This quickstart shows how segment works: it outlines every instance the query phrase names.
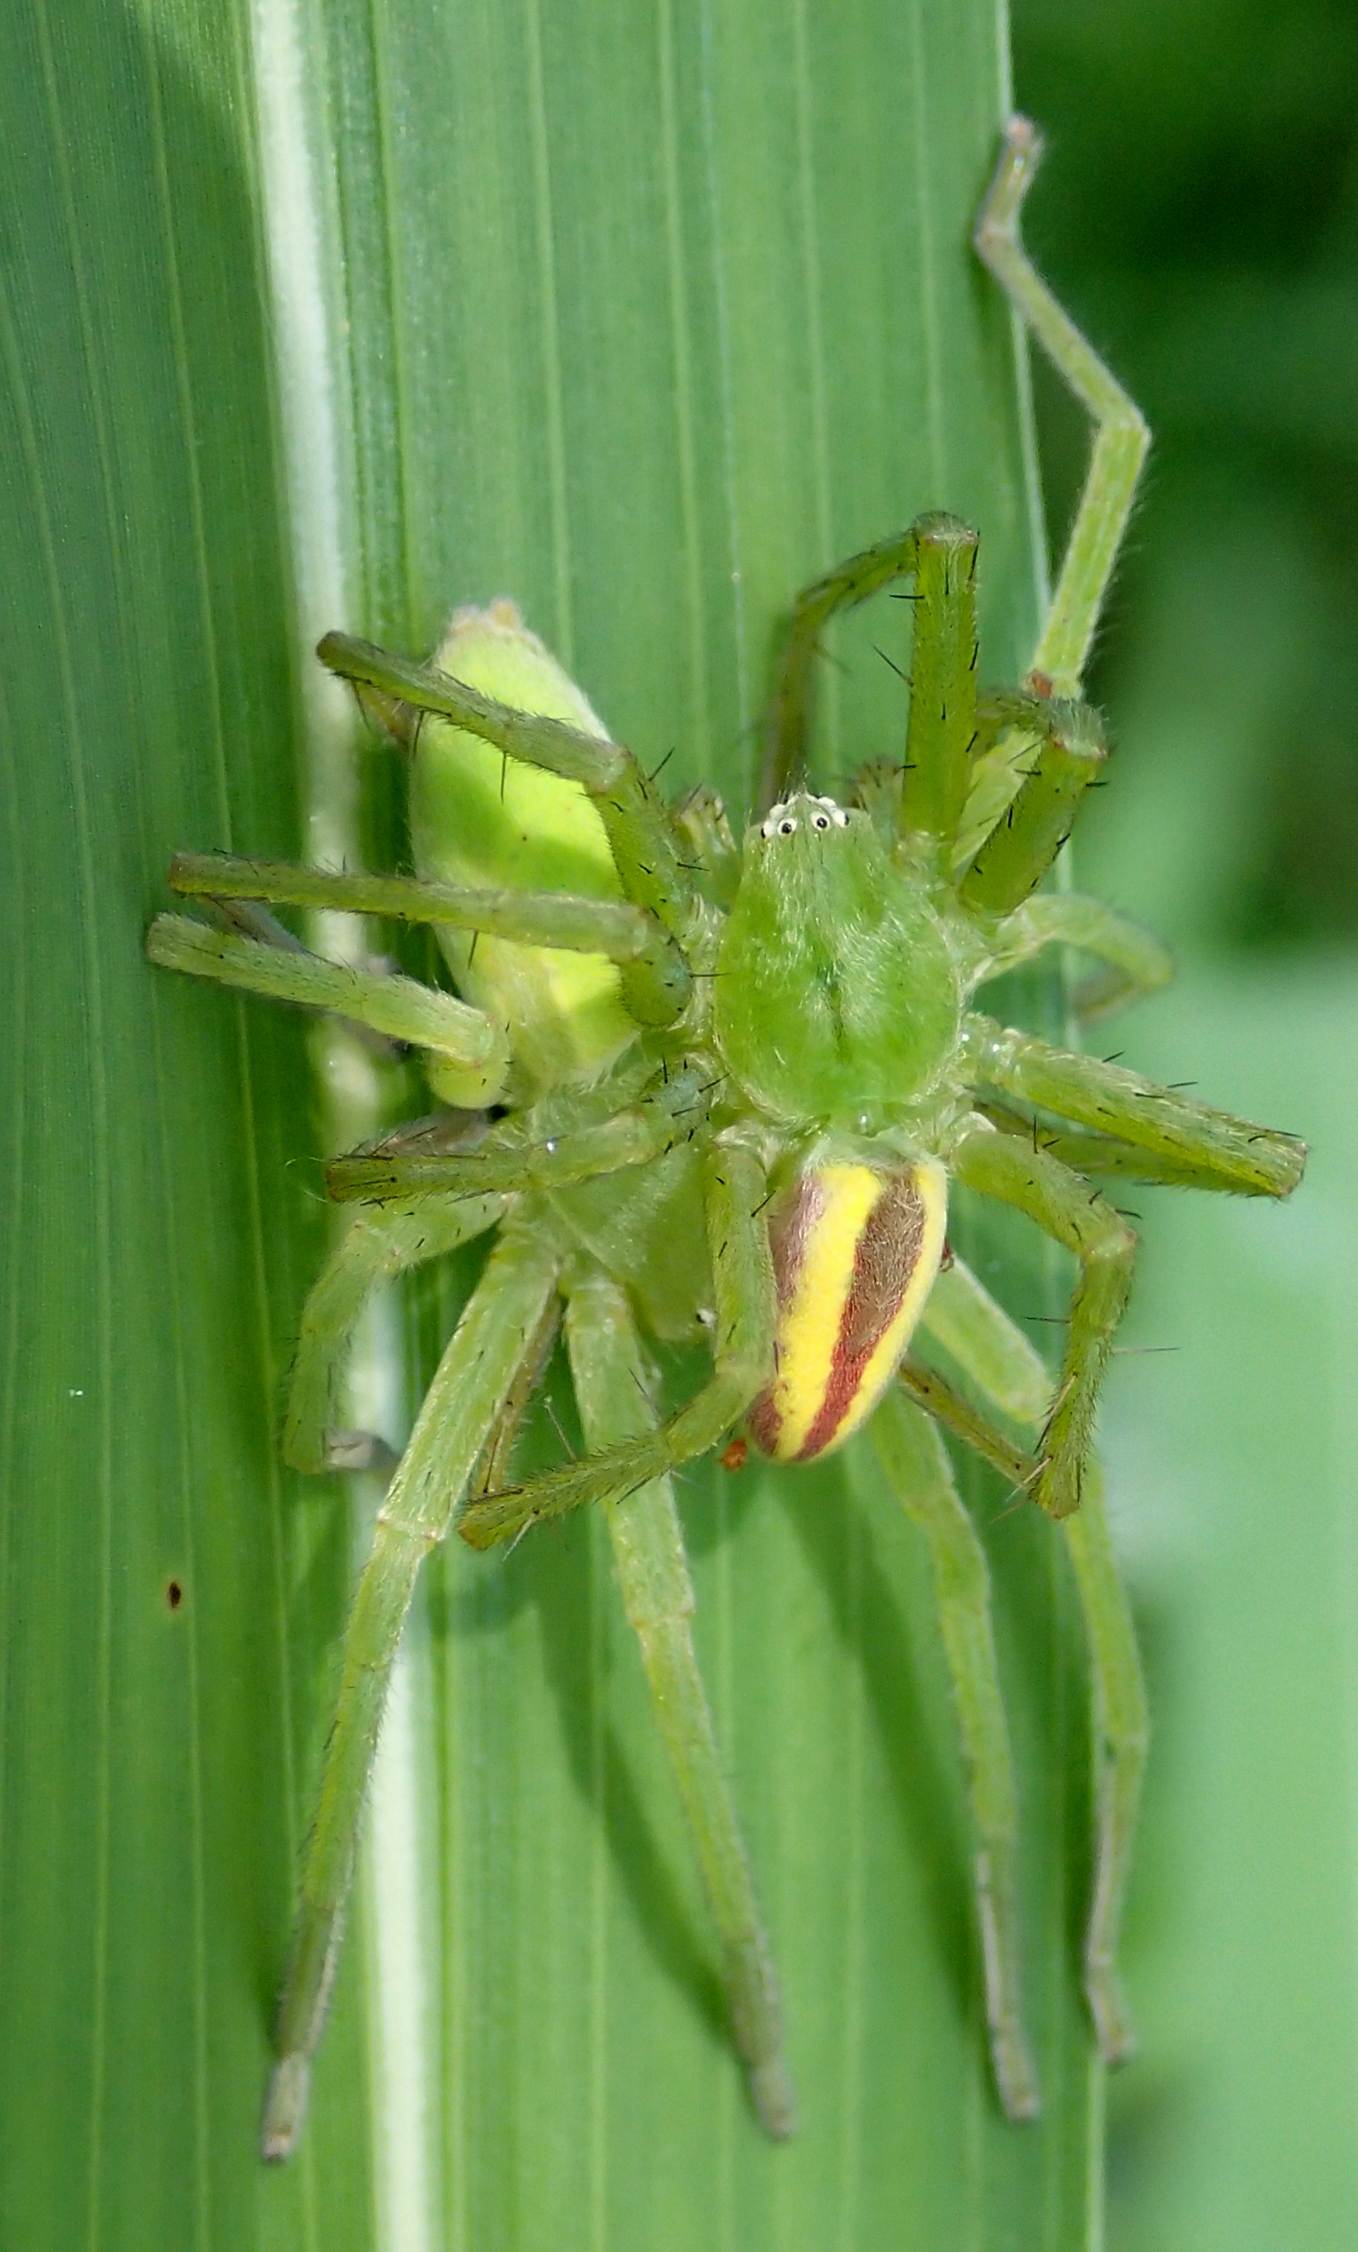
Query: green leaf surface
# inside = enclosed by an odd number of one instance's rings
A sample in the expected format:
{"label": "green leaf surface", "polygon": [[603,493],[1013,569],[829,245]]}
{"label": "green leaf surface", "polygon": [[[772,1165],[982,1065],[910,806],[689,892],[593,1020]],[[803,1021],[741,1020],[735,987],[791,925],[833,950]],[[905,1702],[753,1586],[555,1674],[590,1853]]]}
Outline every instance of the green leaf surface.
{"label": "green leaf surface", "polygon": [[1156,1733],[1128,1967],[1141,2007],[1143,2061],[1116,2089],[1110,2172],[1114,2243],[1130,2252],[1189,2244],[1213,2252],[1270,2252],[1275,2245],[1342,2246],[1358,2203],[1358,2153],[1351,2130],[1358,2063],[1353,1627],[1358,1581],[1352,1526],[1352,1356],[1357,1241],[1348,1031],[1357,983],[1352,959],[1339,952],[1298,965],[1187,963],[1181,983],[1146,1012],[1136,1040],[1151,1070],[1174,1074],[1189,1055],[1207,1087],[1231,1090],[1251,1115],[1284,1118],[1313,1145],[1304,1190],[1281,1211],[1216,1197],[1147,1204],[1140,1288],[1105,1414],[1106,1447],[1121,1468],[1121,1522],[1140,1598]]}
{"label": "green leaf surface", "polygon": [[[431,1565],[391,1716],[369,1857],[300,2158],[266,2175],[254,2153],[267,2032],[352,1562],[345,1499],[284,1475],[271,1444],[292,1329],[324,1235],[317,1159],[335,1120],[297,1021],[149,971],[139,948],[174,848],[333,858],[376,830],[395,859],[394,776],[369,755],[358,805],[355,733],[308,663],[308,641],[336,623],[419,651],[453,602],[512,592],[621,735],[742,800],[772,621],[799,582],[930,505],[980,524],[986,671],[1018,671],[1036,620],[1034,527],[1012,327],[965,245],[1007,97],[1003,23],[983,0],[701,5],[413,0],[406,6],[78,4],[27,12],[0,93],[5,849],[0,955],[8,1045],[4,1448],[0,2138],[6,2241],[31,2252],[594,2246],[1071,2248],[1099,2238],[1101,2100],[1072,1972],[1088,1860],[1082,1677],[1060,1542],[982,1488],[1024,1792],[1028,1983],[1048,2106],[1039,2128],[1005,2127],[987,2085],[961,1782],[923,1556],[881,1501],[866,1453],[794,1480],[705,1469],[684,1484],[706,1666],[783,1973],[804,2129],[785,2150],[759,2140],[719,2023],[710,1940],[600,1538],[589,1520],[488,1563],[459,1552]],[[823,701],[824,778],[901,738],[902,695],[872,644],[904,639],[885,604],[839,643]],[[451,1283],[428,1282],[388,1330],[370,1372],[396,1418],[451,1316]],[[986,1270],[1018,1313],[1037,1312],[1049,1285],[1005,1238]]]}

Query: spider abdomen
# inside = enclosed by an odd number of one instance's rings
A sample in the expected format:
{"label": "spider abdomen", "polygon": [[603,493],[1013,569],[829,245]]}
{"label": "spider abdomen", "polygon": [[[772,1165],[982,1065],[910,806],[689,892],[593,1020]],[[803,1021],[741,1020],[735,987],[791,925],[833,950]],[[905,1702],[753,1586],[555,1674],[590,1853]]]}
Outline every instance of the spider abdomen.
{"label": "spider abdomen", "polygon": [[[599,813],[580,784],[511,759],[447,720],[425,713],[410,731],[410,822],[416,869],[422,877],[447,883],[523,890],[563,888],[588,898],[618,900],[621,890]],[[512,1024],[515,1055],[536,1091],[592,1074],[609,1062],[634,1031],[621,998],[617,968],[603,956],[529,945],[441,926],[436,934],[462,994],[497,1021]],[[509,705],[562,720],[596,738],[607,732],[585,696],[523,620],[514,603],[501,599],[484,608],[469,606],[455,613],[433,659],[438,668]]]}
{"label": "spider abdomen", "polygon": [[887,1174],[858,1162],[817,1163],[804,1169],[774,1205],[769,1231],[778,1297],[775,1377],[750,1413],[749,1433],[762,1452],[778,1461],[809,1460],[842,1443],[867,1416],[899,1366],[944,1254],[947,1178],[938,1163],[922,1159]]}

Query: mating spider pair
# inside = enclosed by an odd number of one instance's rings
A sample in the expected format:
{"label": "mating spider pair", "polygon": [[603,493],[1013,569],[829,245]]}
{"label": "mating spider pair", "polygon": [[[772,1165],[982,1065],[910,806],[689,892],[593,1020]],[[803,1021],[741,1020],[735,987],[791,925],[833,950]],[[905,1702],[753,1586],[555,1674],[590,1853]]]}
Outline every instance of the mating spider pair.
{"label": "mating spider pair", "polygon": [[[408,752],[414,877],[341,874],[214,857],[177,859],[172,887],[215,904],[217,924],[162,915],[149,936],[154,961],[226,984],[332,1011],[423,1051],[442,1115],[329,1167],[331,1194],[361,1206],[308,1300],[292,1381],[284,1451],[306,1470],[356,1458],[334,1410],[348,1342],[375,1285],[480,1235],[494,1239],[390,1483],[345,1635],[342,1675],[279,2017],[264,2150],[281,2157],[294,2146],[329,1987],[387,1683],[420,1563],[451,1530],[484,1549],[586,1502],[601,1506],[719,1936],[731,2023],[761,2121],[780,2136],[794,2120],[775,1977],[692,1646],[692,1596],[670,1474],[739,1427],[778,1462],[808,1460],[869,1424],[884,1484],[929,1540],[970,1783],[990,2041],[1000,2100],[1016,2119],[1039,2106],[1021,2014],[1013,1777],[982,1549],[957,1493],[939,1426],[976,1448],[1063,1525],[1088,1627],[1102,1769],[1085,1983],[1102,2052],[1116,2058],[1129,2041],[1112,1962],[1145,1741],[1135,1641],[1108,1543],[1091,1443],[1096,1396],[1130,1284],[1134,1234],[1094,1182],[1125,1176],[1246,1194],[1287,1195],[1303,1169],[1300,1144],[998,1023],[971,1005],[980,985],[1053,944],[1078,948],[1101,965],[1082,995],[1091,1012],[1164,980],[1168,965],[1156,941],[1093,899],[1038,891],[1106,754],[1078,681],[1145,449],[1145,426],[1023,256],[1015,222],[1038,152],[1030,127],[1014,123],[978,220],[976,247],[1097,423],[1091,471],[1026,689],[977,695],[974,531],[930,514],[808,588],[793,609],[775,672],[756,818],[738,842],[710,794],[669,809],[509,604],[459,613],[430,667],[330,634],[319,654]],[[914,619],[905,762],[867,765],[844,806],[803,789],[817,643],[834,613],[906,581]],[[1078,1275],[1055,1383],[1009,1318],[944,1244],[949,1184],[1015,1208],[1074,1256]],[[434,927],[461,998],[382,969],[339,966],[300,949],[256,902],[387,914]],[[508,1476],[509,1440],[561,1326],[588,1452],[523,1484]],[[662,1421],[645,1336],[706,1340],[712,1371],[695,1396]],[[916,1331],[948,1354],[971,1396],[906,1356]]]}

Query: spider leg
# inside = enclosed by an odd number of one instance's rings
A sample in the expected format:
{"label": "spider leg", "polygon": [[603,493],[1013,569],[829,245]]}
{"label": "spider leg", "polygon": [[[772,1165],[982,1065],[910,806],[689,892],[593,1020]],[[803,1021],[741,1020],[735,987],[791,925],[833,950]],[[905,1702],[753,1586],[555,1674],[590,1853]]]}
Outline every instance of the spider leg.
{"label": "spider leg", "polygon": [[992,2065],[1003,2108],[1012,2120],[1032,2119],[1040,2109],[1040,2092],[1021,2013],[1019,1904],[1016,1885],[1017,1793],[990,1614],[990,1576],[984,1550],[958,1493],[945,1447],[933,1422],[898,1391],[888,1391],[869,1424],[882,1468],[894,1497],[923,1534],[929,1548],[976,1835],[976,1887]]}
{"label": "spider leg", "polygon": [[1083,952],[1107,965],[1103,973],[1084,979],[1076,989],[1072,1003],[1078,1017],[1086,1023],[1167,985],[1173,974],[1173,958],[1168,949],[1142,926],[1093,898],[1073,894],[1045,894],[1027,900],[1006,917],[998,932],[988,976],[999,975],[1031,959],[1048,946],[1058,944]]}
{"label": "spider leg", "polygon": [[[1023,1490],[1037,1478],[1039,1465],[937,1371],[911,1354],[901,1363],[896,1375],[902,1388],[917,1406],[998,1472],[1016,1490]],[[1044,1392],[1044,1402],[1051,1392],[1049,1382]]]}
{"label": "spider leg", "polygon": [[681,1013],[693,983],[679,948],[651,913],[635,905],[574,895],[444,885],[406,876],[332,871],[218,855],[182,855],[171,860],[169,886],[181,895],[363,913],[478,932],[529,945],[602,955],[620,965],[624,997],[631,1013],[644,1025],[667,1025]]}
{"label": "spider leg", "polygon": [[654,1081],[639,1101],[596,1124],[586,1123],[569,1131],[546,1132],[536,1106],[487,1135],[473,1148],[448,1154],[389,1155],[386,1149],[343,1156],[326,1166],[327,1187],[334,1199],[382,1204],[415,1196],[477,1196],[485,1192],[545,1191],[647,1162],[688,1139],[707,1112],[711,1082],[695,1066],[685,1066]]}
{"label": "spider leg", "polygon": [[275,2063],[266,2100],[261,2141],[266,2158],[284,2159],[295,2145],[305,2110],[311,2058],[320,2035],[339,1948],[343,1910],[352,1880],[362,1810],[391,1672],[418,1570],[430,1548],[445,1539],[476,1463],[511,1387],[527,1341],[530,1350],[558,1277],[555,1246],[510,1229],[504,1231],[445,1351],[377,1520],[372,1549],[358,1585],[344,1636],[335,1717],[326,1747],[319,1801],[303,1858],[293,1941],[275,2028]]}
{"label": "spider leg", "polygon": [[334,1407],[340,1377],[362,1309],[374,1290],[418,1264],[451,1251],[495,1225],[505,1210],[502,1197],[486,1196],[456,1201],[429,1199],[417,1208],[354,1216],[306,1298],[290,1380],[282,1443],[283,1459],[304,1472],[373,1467],[379,1442],[334,1427]]}
{"label": "spider leg", "polygon": [[948,515],[922,515],[904,531],[854,555],[799,594],[782,632],[776,658],[756,807],[762,813],[805,772],[815,665],[822,632],[835,613],[854,607],[902,577],[915,578],[909,759],[928,772],[916,791],[920,808],[935,815],[913,825],[945,831],[949,825],[943,817],[954,796],[966,796],[961,780],[975,724],[975,533]]}
{"label": "spider leg", "polygon": [[[1094,1877],[1084,1950],[1085,1991],[1101,2054],[1112,2064],[1128,2056],[1135,2042],[1116,1969],[1117,1943],[1136,1827],[1149,1737],[1147,1701],[1130,1604],[1117,1567],[1097,1461],[1087,1467],[1081,1510],[1061,1525],[1071,1556],[1090,1656],[1095,1812]],[[921,1325],[953,1358],[967,1378],[998,1412],[1032,1431],[1039,1430],[1050,1389],[1050,1374],[1024,1335],[960,1261],[939,1278]],[[977,1443],[970,1430],[947,1422],[968,1445]]]}
{"label": "spider leg", "polygon": [[1036,1139],[1043,1149],[1083,1176],[1125,1179],[1140,1185],[1184,1187],[1239,1194],[1237,1184],[1205,1164],[1196,1164],[1187,1156],[1154,1152],[1100,1133],[1062,1130],[986,1099],[976,1109],[1002,1131],[1031,1145]]}
{"label": "spider leg", "polygon": [[1149,443],[1149,431],[1137,407],[1069,317],[1027,255],[1019,239],[1019,217],[1041,155],[1041,140],[1029,120],[1016,116],[1008,125],[994,174],[977,215],[973,237],[976,251],[1063,379],[1093,419],[1094,437],[1089,467],[1045,625],[1033,656],[1033,672],[1057,695],[1076,695],[1133,503],[1134,494]]}
{"label": "spider leg", "polygon": [[768,1196],[762,1164],[739,1144],[716,1142],[704,1158],[704,1203],[714,1286],[713,1373],[708,1383],[662,1426],[551,1471],[516,1488],[478,1498],[464,1513],[457,1528],[472,1547],[487,1548],[517,1535],[539,1520],[555,1517],[579,1505],[621,1496],[709,1450],[758,1396],[772,1369],[775,1325],[775,1287],[763,1208]]}
{"label": "spider leg", "polygon": [[1161,1157],[1190,1165],[1198,1182],[1242,1194],[1288,1196],[1302,1178],[1306,1146],[1295,1137],[1246,1122],[1147,1081],[1121,1067],[1058,1049],[975,1013],[964,1021],[964,1054],[971,1083],[988,1086]]}
{"label": "spider leg", "polygon": [[954,1254],[951,1263],[937,1275],[920,1317],[919,1333],[932,1339],[959,1366],[992,1407],[1002,1415],[1027,1428],[1039,1426],[1051,1401],[1052,1374],[1024,1335],[1017,1330],[965,1262]]}
{"label": "spider leg", "polygon": [[[724,1981],[735,2039],[749,2071],[752,2102],[763,2127],[776,2139],[793,2132],[795,2105],[784,2056],[777,1984],[751,1873],[698,1666],[691,1625],[695,1602],[671,1480],[664,1475],[624,1498],[611,1497],[604,1506],[623,1606],[638,1641],[655,1717],[685,1812],[721,1948]],[[568,1285],[565,1329],[573,1380],[587,1444],[596,1451],[655,1430],[648,1403],[647,1366],[623,1290],[596,1267]]]}
{"label": "spider leg", "polygon": [[721,797],[706,784],[698,784],[672,810],[672,818],[683,842],[696,859],[708,894],[723,908],[729,907],[739,883],[742,856]]}
{"label": "spider leg", "polygon": [[1113,1549],[1099,1464],[1091,1460],[1085,1481],[1083,1507],[1062,1528],[1070,1551],[1090,1653],[1095,1780],[1095,1853],[1093,1885],[1084,1948],[1085,1992],[1101,2055],[1112,2065],[1125,2060],[1136,2043],[1117,1968],[1117,1949],[1149,1741],[1149,1715],[1134,1622]]}
{"label": "spider leg", "polygon": [[1091,706],[1074,701],[1017,695],[988,695],[980,709],[980,741],[1014,745],[999,770],[1006,793],[992,809],[988,801],[997,770],[982,765],[962,822],[970,841],[979,818],[990,823],[957,885],[963,906],[977,913],[1007,916],[1042,882],[1071,831],[1085,791],[1099,779],[1107,754],[1101,720]]}
{"label": "spider leg", "polygon": [[557,720],[505,706],[430,666],[422,666],[346,635],[330,632],[319,643],[317,654],[333,672],[350,680],[384,726],[410,742],[417,734],[420,714],[428,712],[450,721],[512,758],[582,784],[603,822],[625,899],[649,911],[672,937],[683,938],[698,894],[682,859],[680,838],[665,807],[628,748],[582,733]]}
{"label": "spider leg", "polygon": [[952,1170],[962,1184],[1020,1210],[1076,1257],[1080,1270],[1072,1299],[1061,1379],[1042,1436],[1042,1464],[1032,1495],[1050,1515],[1061,1519],[1079,1507],[1084,1472],[1091,1444],[1095,1406],[1113,1335],[1127,1300],[1136,1239],[1130,1226],[1098,1192],[1051,1155],[1000,1133],[987,1121],[974,1117],[953,1151]]}
{"label": "spider leg", "polygon": [[510,1059],[505,1034],[480,1011],[446,993],[399,974],[336,963],[295,944],[285,947],[228,929],[216,929],[187,917],[160,914],[151,922],[146,941],[147,955],[156,964],[294,1005],[334,1012],[388,1037],[426,1050],[429,1081],[442,1099],[471,1108],[496,1099],[502,1091]]}
{"label": "spider leg", "polygon": [[454,1113],[421,1121],[327,1167],[329,1193],[342,1200],[363,1200],[371,1209],[353,1220],[307,1298],[292,1374],[283,1440],[284,1458],[303,1471],[372,1467],[373,1440],[333,1427],[333,1407],[340,1374],[355,1327],[371,1291],[415,1265],[458,1248],[502,1219],[507,1193],[556,1187],[661,1154],[691,1132],[691,1117],[704,1109],[706,1091],[696,1070],[672,1071],[635,1105],[569,1132],[552,1134],[544,1115],[553,1105],[535,1106],[495,1129],[469,1136]]}

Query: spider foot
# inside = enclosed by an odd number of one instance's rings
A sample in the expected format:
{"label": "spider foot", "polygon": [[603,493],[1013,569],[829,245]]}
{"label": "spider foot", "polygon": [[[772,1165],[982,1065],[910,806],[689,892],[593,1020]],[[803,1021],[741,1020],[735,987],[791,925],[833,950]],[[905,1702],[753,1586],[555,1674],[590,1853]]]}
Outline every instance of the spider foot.
{"label": "spider foot", "polygon": [[1026,1491],[1048,1517],[1058,1521],[1073,1515],[1079,1510],[1082,1498],[1083,1471],[1080,1457],[1067,1450],[1057,1449],[1043,1459],[1038,1473]]}
{"label": "spider foot", "polygon": [[1136,2039],[1121,1984],[1111,1960],[1090,1958],[1086,1963],[1085,1992],[1100,2055],[1108,2066],[1117,2066],[1127,2061],[1136,2049]]}
{"label": "spider foot", "polygon": [[750,2067],[750,2094],[754,2110],[764,2131],[775,2141],[787,2140],[796,2133],[796,2101],[785,2065],[780,2056]]}
{"label": "spider foot", "polygon": [[1084,1457],[1067,1418],[1074,1385],[1068,1377],[1056,1392],[1037,1447],[1038,1469],[1027,1490],[1046,1515],[1058,1520],[1073,1514],[1081,1505]]}
{"label": "spider foot", "polygon": [[1042,2108],[1040,2088],[1030,2048],[1021,2026],[1015,2021],[991,2026],[992,2061],[997,2090],[1005,2116],[1016,2124],[1031,2121],[1039,2116]]}
{"label": "spider foot", "polygon": [[294,2054],[280,2060],[272,2073],[267,2092],[261,2134],[261,2153],[266,2162],[281,2163],[292,2155],[304,2122],[309,2092],[310,2068],[306,2058]]}

